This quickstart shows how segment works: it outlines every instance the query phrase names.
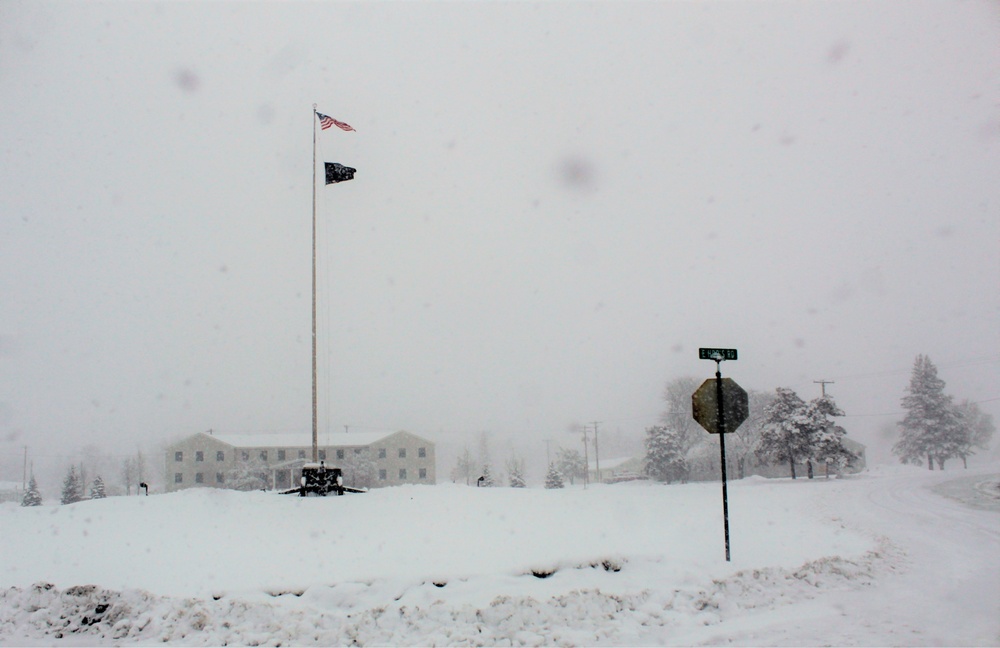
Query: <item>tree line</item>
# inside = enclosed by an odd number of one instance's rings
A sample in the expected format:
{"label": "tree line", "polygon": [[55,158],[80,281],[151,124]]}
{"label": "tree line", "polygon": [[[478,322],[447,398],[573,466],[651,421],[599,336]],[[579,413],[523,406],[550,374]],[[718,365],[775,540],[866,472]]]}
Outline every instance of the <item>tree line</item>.
{"label": "tree line", "polygon": [[[749,462],[767,466],[786,464],[793,479],[799,476],[797,467],[805,465],[808,478],[814,477],[814,468],[821,465],[825,471],[840,472],[859,458],[845,445],[846,431],[836,420],[846,414],[828,394],[806,402],[791,389],[779,387],[771,393],[749,390],[750,413],[746,422],[726,437],[727,454],[731,454],[739,477],[744,478]],[[988,448],[995,430],[992,417],[968,400],[957,402],[944,392],[945,382],[938,377],[936,368],[927,356],[917,355],[910,382],[901,401],[905,417],[895,425],[900,435],[892,450],[901,462],[919,464],[925,461],[929,469],[943,469],[947,460],[958,457],[966,468],[968,457]],[[650,478],[668,483],[688,481],[694,465],[716,461],[718,440],[703,431],[692,418],[690,400],[699,383],[698,379],[688,377],[672,380],[667,384],[663,397],[667,407],[660,424],[647,428],[645,440],[645,472]]]}
{"label": "tree line", "polygon": [[[84,459],[69,466],[63,479],[60,494],[60,504],[69,504],[88,499],[100,499],[112,495],[122,494],[131,495],[133,491],[138,495],[140,491],[140,486],[146,478],[146,457],[140,450],[136,454],[123,457],[117,467],[109,461],[110,457],[102,455],[96,446],[91,445],[84,448],[82,452]],[[33,470],[21,500],[21,506],[38,506],[42,504],[43,497]],[[113,477],[117,471],[118,481],[111,484],[110,491],[101,473],[110,473]],[[88,475],[97,475],[92,478]]]}
{"label": "tree line", "polygon": [[[727,450],[740,478],[745,476],[751,463],[758,466],[786,464],[793,479],[798,477],[797,466],[805,465],[808,478],[814,477],[814,466],[823,466],[826,471],[839,472],[859,458],[845,446],[846,430],[834,420],[845,415],[831,396],[825,395],[807,402],[790,388],[778,388],[772,393],[749,391],[749,417],[741,426],[726,436]],[[670,483],[688,481],[694,466],[699,463],[713,465],[718,443],[715,437],[704,432],[691,416],[691,396],[698,387],[697,379],[686,377],[669,382],[663,395],[668,408],[661,418],[661,424],[646,429],[644,474],[655,480]]]}
{"label": "tree line", "polygon": [[[85,482],[76,469],[76,465],[71,465],[63,482],[60,503],[64,505],[74,503],[88,499],[102,499],[107,497],[106,489],[102,477],[98,475],[90,484],[89,497],[85,497],[84,492]],[[33,474],[22,497],[21,506],[42,506],[43,499]]]}

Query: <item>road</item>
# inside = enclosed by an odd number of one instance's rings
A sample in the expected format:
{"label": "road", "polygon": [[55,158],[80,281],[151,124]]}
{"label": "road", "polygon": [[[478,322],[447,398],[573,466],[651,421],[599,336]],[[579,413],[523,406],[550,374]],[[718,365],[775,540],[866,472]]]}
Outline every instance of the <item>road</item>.
{"label": "road", "polygon": [[[887,552],[875,584],[857,590],[826,593],[783,612],[771,624],[760,618],[748,643],[795,645],[1000,646],[1000,497],[992,496],[1000,476],[990,470],[912,471],[846,480],[836,486],[842,493],[821,499],[822,514],[840,518],[847,525],[869,531],[884,540]],[[845,497],[846,491],[856,491],[856,497]]]}

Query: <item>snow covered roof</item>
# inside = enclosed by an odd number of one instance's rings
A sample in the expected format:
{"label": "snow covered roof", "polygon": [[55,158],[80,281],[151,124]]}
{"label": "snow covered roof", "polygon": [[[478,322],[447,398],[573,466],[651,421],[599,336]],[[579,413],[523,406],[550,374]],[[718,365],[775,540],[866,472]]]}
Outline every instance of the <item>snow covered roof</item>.
{"label": "snow covered roof", "polygon": [[[237,448],[297,448],[306,447],[311,448],[312,444],[311,435],[307,433],[276,434],[210,434],[212,438]],[[375,443],[390,436],[396,432],[336,432],[338,433],[319,433],[318,441],[319,447],[340,447],[367,446]]]}
{"label": "snow covered roof", "polygon": [[[628,456],[624,457],[605,459],[600,459],[600,466],[602,470],[614,469],[634,459],[635,457]],[[590,460],[590,470],[597,470],[597,462],[594,460]]]}

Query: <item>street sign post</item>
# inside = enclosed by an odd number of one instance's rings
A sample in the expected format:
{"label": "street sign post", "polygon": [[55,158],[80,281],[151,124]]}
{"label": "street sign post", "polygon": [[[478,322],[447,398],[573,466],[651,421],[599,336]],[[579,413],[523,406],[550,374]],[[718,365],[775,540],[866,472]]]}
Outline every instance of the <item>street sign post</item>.
{"label": "street sign post", "polygon": [[709,432],[719,434],[726,562],[730,561],[730,548],[725,446],[725,434],[734,431],[745,421],[748,415],[748,395],[740,386],[730,379],[721,377],[721,362],[725,360],[737,360],[737,349],[699,348],[699,358],[713,360],[717,363],[716,380],[706,380],[692,396],[692,408],[693,418]]}

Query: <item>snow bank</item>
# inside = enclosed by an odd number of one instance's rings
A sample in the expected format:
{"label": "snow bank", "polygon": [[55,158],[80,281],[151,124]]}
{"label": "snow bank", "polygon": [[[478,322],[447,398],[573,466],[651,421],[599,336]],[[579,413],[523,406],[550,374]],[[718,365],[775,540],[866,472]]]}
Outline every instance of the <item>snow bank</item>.
{"label": "snow bank", "polygon": [[0,505],[4,536],[0,543],[0,641],[85,636],[88,643],[168,642],[188,645],[371,644],[412,645],[513,644],[520,645],[657,644],[755,609],[778,607],[824,590],[865,585],[884,557],[886,545],[817,508],[817,495],[836,488],[836,481],[750,480],[729,485],[733,562],[725,563],[719,484],[657,485],[643,482],[560,490],[412,486],[341,497],[309,498],[201,489],[160,496],[119,498],[34,508]]}
{"label": "snow bank", "polygon": [[114,591],[91,586],[78,586],[61,590],[43,582],[28,588],[11,588],[0,594],[4,623],[0,638],[61,639],[76,637],[88,644],[177,643],[188,645],[519,645],[550,646],[663,644],[663,638],[718,624],[757,608],[775,609],[813,597],[819,589],[856,587],[871,582],[878,555],[873,552],[856,561],[836,557],[811,562],[794,571],[778,568],[737,572],[727,579],[713,581],[703,588],[690,584],[681,588],[647,589],[631,594],[610,594],[598,588],[577,589],[545,598],[522,595],[499,595],[482,607],[438,594],[439,587],[428,582],[409,588],[380,605],[358,604],[358,587],[317,587],[303,593],[274,595],[275,602],[234,598],[186,599],[157,596],[138,590]]}

